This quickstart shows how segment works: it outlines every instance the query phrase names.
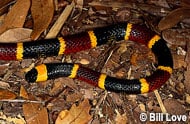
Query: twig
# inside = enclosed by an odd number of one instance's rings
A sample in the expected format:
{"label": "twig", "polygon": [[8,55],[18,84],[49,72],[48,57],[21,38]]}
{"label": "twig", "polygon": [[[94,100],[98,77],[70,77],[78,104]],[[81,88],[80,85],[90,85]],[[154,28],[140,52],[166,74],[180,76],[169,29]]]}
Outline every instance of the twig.
{"label": "twig", "polygon": [[44,101],[40,101],[26,100],[16,99],[12,100],[8,99],[4,99],[0,100],[0,102],[15,102],[28,103],[39,103],[44,105],[46,103]]}
{"label": "twig", "polygon": [[46,37],[46,39],[51,38],[52,38],[56,37],[63,25],[69,16],[75,4],[73,0],[73,2],[71,4],[66,6],[66,7],[58,19],[52,27]]}
{"label": "twig", "polygon": [[155,90],[154,92],[160,106],[162,113],[167,113],[167,111],[164,105],[159,93],[158,94],[158,90]]}
{"label": "twig", "polygon": [[99,100],[96,105],[95,110],[95,114],[98,114],[100,117],[103,116],[103,115],[100,110],[100,106],[102,103],[106,98],[108,94],[107,90],[106,92],[105,90],[105,94],[101,96]]}

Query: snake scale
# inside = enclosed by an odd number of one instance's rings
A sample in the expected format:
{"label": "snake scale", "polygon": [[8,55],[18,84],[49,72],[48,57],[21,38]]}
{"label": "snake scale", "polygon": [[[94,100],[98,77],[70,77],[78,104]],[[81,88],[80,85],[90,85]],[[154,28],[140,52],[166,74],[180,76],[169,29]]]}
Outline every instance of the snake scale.
{"label": "snake scale", "polygon": [[124,92],[130,94],[137,94],[150,92],[161,87],[170,77],[172,73],[173,61],[171,53],[164,40],[158,35],[154,32],[149,29],[145,26],[136,24],[124,23],[117,23],[119,24],[110,25],[106,27],[103,27],[72,35],[49,39],[40,40],[33,42],[6,43],[0,43],[0,60],[19,60],[31,58],[36,58],[43,57],[54,56],[73,53],[92,48],[105,44],[111,40],[121,41],[122,40],[129,40],[143,44],[147,46],[155,55],[158,61],[158,65],[156,70],[154,71],[152,75],[144,77],[144,78],[128,80],[129,79],[120,79],[113,77],[107,75],[82,66],[78,64],[68,63],[52,63],[42,64],[37,66],[26,73],[25,78],[28,82],[36,82],[45,81],[50,79],[54,79],[60,77],[66,77],[75,78],[106,90],[117,92]]}

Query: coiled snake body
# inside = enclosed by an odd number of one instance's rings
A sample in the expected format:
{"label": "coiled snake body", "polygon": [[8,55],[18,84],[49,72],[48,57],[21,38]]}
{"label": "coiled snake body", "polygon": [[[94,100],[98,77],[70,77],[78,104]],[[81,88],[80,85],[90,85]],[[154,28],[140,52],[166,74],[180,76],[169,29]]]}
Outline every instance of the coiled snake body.
{"label": "coiled snake body", "polygon": [[159,88],[169,79],[172,72],[173,62],[171,53],[164,40],[158,35],[154,32],[149,29],[145,26],[127,23],[122,23],[118,24],[112,25],[105,27],[96,29],[81,33],[68,36],[51,39],[46,39],[33,42],[17,43],[0,43],[0,60],[18,60],[30,58],[35,58],[51,56],[55,56],[65,54],[73,53],[92,48],[107,43],[110,39],[118,41],[123,40],[131,40],[135,42],[141,43],[145,45],[150,48],[157,58],[158,64],[156,71],[154,71],[152,75],[143,78],[130,80],[126,79],[120,79],[112,77],[106,75],[81,66],[77,64],[65,63],[52,63],[39,65],[34,68],[26,73],[25,77],[28,82],[38,82],[56,78],[61,76],[79,79],[93,85],[110,91],[121,92],[125,92],[131,94],[147,93]]}

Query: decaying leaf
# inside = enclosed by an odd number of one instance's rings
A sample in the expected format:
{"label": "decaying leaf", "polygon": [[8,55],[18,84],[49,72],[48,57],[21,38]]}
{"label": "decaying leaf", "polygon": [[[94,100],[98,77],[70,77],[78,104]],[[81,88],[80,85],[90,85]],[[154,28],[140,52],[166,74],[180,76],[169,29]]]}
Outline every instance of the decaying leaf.
{"label": "decaying leaf", "polygon": [[27,16],[30,5],[30,0],[17,0],[17,1],[10,11],[9,12],[6,17],[3,24],[0,27],[0,34],[7,30],[8,29],[14,28],[17,27],[23,27],[23,25],[25,21],[26,16]]}
{"label": "decaying leaf", "polygon": [[89,116],[89,111],[91,107],[88,100],[86,99],[81,103],[80,102],[79,106],[77,106],[74,104],[68,112],[68,110],[64,110],[60,112],[57,119],[56,120],[55,124],[86,124],[91,118],[90,114]]}
{"label": "decaying leaf", "polygon": [[29,97],[27,92],[25,88],[21,85],[20,92],[20,96],[26,99],[30,98]]}
{"label": "decaying leaf", "polygon": [[29,41],[30,39],[30,35],[32,31],[31,29],[21,28],[13,28],[15,29],[10,29],[6,31],[2,34],[0,36],[0,42],[5,43],[14,43],[22,41]]}
{"label": "decaying leaf", "polygon": [[[5,75],[7,71],[9,68],[9,63],[4,63],[6,64],[1,64],[0,67],[0,76]],[[0,87],[4,89],[8,89],[5,87],[3,87],[3,84],[9,84],[7,82],[3,83],[3,81],[0,82]]]}
{"label": "decaying leaf", "polygon": [[53,87],[49,93],[51,95],[57,94],[59,91],[60,93],[60,91],[63,87],[64,84],[62,82],[58,81],[55,82],[57,83],[54,83]]}
{"label": "decaying leaf", "polygon": [[190,7],[190,1],[188,0],[181,0],[180,3],[180,5],[186,7]]}
{"label": "decaying leaf", "polygon": [[122,114],[122,115],[117,111],[116,110],[117,115],[115,119],[116,124],[127,124],[127,118],[126,113]]}
{"label": "decaying leaf", "polygon": [[164,30],[170,28],[174,26],[181,21],[186,18],[190,18],[190,8],[179,8],[173,11],[165,17],[159,22],[158,26],[160,30]]}
{"label": "decaying leaf", "polygon": [[130,62],[131,64],[136,66],[137,64],[137,59],[138,55],[139,54],[135,53],[133,54],[132,54]]}
{"label": "decaying leaf", "polygon": [[71,102],[75,102],[79,101],[82,97],[82,94],[78,93],[72,93],[74,94],[70,94],[66,97],[66,101]]}
{"label": "decaying leaf", "polygon": [[184,74],[185,78],[184,84],[185,86],[186,92],[190,94],[190,75],[189,77],[190,73],[190,63],[189,65],[190,59],[190,44],[188,41],[187,43],[187,50],[186,59],[185,60],[187,64],[187,68],[185,72],[185,76]]}
{"label": "decaying leaf", "polygon": [[182,103],[181,104],[178,100],[174,99],[165,99],[164,101],[164,105],[167,111],[167,113],[175,115],[184,115],[186,111]]}
{"label": "decaying leaf", "polygon": [[166,29],[168,30],[164,30],[162,33],[162,37],[169,43],[173,45],[179,46],[183,46],[185,47],[187,42],[189,42],[190,40],[190,29]]}
{"label": "decaying leaf", "polygon": [[47,109],[40,104],[34,103],[25,103],[27,104],[23,104],[23,111],[27,124],[48,124],[48,116]]}
{"label": "decaying leaf", "polygon": [[2,7],[8,4],[12,1],[14,0],[3,0],[1,1],[0,2],[0,8],[4,8]]}
{"label": "decaying leaf", "polygon": [[2,89],[0,89],[0,100],[5,99],[15,99],[16,98],[16,94],[8,90]]}
{"label": "decaying leaf", "polygon": [[180,55],[174,54],[173,56],[173,60],[175,60],[174,63],[174,67],[172,68],[177,69],[184,67],[187,67],[187,62],[185,62],[185,56],[184,55]]}
{"label": "decaying leaf", "polygon": [[52,19],[54,12],[54,7],[53,0],[32,0],[31,13],[33,18],[34,24],[33,31],[31,35],[31,38],[34,40],[36,40],[40,35],[49,25]]}
{"label": "decaying leaf", "polygon": [[[20,114],[15,117],[7,116],[2,112],[0,112],[0,120],[5,120],[7,123],[6,124],[13,124],[11,123],[18,124],[26,124],[25,120]],[[8,123],[8,122],[9,122],[10,123]]]}
{"label": "decaying leaf", "polygon": [[7,10],[8,12],[9,5],[15,1],[13,0],[1,0],[0,3],[0,15],[4,14]]}
{"label": "decaying leaf", "polygon": [[79,11],[79,16],[81,13],[83,8],[84,0],[76,0],[76,8],[78,8],[80,12]]}

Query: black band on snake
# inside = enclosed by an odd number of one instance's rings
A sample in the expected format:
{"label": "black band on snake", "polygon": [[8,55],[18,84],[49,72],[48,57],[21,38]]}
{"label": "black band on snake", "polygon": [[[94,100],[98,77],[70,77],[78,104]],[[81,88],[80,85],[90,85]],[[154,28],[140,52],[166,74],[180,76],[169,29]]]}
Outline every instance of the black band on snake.
{"label": "black band on snake", "polygon": [[165,41],[158,35],[154,32],[149,29],[145,26],[127,23],[121,23],[101,28],[99,28],[85,32],[68,36],[51,39],[46,39],[33,42],[7,43],[9,44],[3,43],[0,44],[0,60],[18,60],[30,58],[35,58],[51,56],[55,56],[65,54],[73,53],[88,49],[93,48],[100,45],[106,44],[108,41],[113,40],[119,41],[124,40],[131,40],[135,42],[141,43],[145,45],[150,48],[157,58],[158,64],[156,71],[154,71],[152,75],[143,78],[130,80],[126,79],[120,79],[112,77],[106,75],[81,66],[77,64],[65,63],[56,63],[44,64],[37,66],[28,72],[25,77],[28,82],[36,82],[45,81],[49,79],[54,79],[60,77],[66,77],[75,78],[86,82],[93,85],[110,91],[119,92],[125,92],[131,94],[147,93],[159,88],[169,79],[172,73],[173,63],[172,56],[168,47],[167,46]]}

